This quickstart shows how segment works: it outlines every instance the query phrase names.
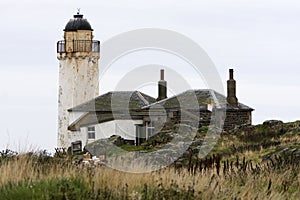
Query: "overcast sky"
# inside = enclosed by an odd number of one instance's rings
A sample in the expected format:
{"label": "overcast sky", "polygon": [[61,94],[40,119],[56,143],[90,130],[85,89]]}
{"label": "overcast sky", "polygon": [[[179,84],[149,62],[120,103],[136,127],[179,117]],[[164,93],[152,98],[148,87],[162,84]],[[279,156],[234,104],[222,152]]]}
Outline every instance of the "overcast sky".
{"label": "overcast sky", "polygon": [[[35,0],[0,0],[0,25],[1,29],[0,46],[0,133],[2,137],[0,141],[0,149],[9,148],[17,150],[27,150],[31,148],[47,149],[52,152],[56,145],[57,133],[58,60],[56,58],[56,42],[62,39],[64,27],[68,21],[79,8],[91,24],[94,31],[95,38],[103,42],[120,33],[141,28],[159,28],[173,30],[186,36],[198,43],[207,53],[213,61],[222,79],[225,88],[229,68],[234,68],[237,82],[237,96],[240,101],[254,108],[253,119],[254,125],[268,119],[279,119],[285,121],[299,120],[300,106],[299,80],[300,68],[300,2],[288,0],[283,1],[259,0],[246,1],[240,0],[223,0],[207,1],[191,0],[187,1],[171,0],[153,0],[149,1],[133,0],[113,0],[109,1],[95,0],[80,1],[52,0],[39,1]],[[100,81],[100,94],[114,89],[106,78]],[[184,75],[194,84],[193,73]],[[121,72],[126,72],[126,68]]]}

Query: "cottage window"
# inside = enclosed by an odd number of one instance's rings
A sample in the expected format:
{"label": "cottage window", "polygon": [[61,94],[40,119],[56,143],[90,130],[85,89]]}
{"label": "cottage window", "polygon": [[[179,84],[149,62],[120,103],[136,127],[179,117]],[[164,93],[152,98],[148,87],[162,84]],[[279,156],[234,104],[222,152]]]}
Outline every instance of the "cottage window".
{"label": "cottage window", "polygon": [[94,126],[92,127],[88,127],[88,139],[95,139],[95,127]]}

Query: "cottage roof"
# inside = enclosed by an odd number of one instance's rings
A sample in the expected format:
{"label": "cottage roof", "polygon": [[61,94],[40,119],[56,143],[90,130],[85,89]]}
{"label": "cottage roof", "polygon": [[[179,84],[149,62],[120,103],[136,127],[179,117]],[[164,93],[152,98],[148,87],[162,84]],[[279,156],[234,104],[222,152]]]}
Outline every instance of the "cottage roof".
{"label": "cottage roof", "polygon": [[[143,107],[145,109],[159,105],[163,106],[166,109],[180,109],[178,108],[190,110],[195,109],[206,110],[208,104],[211,104],[218,108],[222,109],[231,110],[235,110],[237,109],[228,104],[225,96],[211,89],[200,89],[196,90],[188,90],[179,94],[174,96]],[[238,109],[241,110],[250,110],[252,111],[253,109],[241,103],[238,103]]]}
{"label": "cottage roof", "polygon": [[157,101],[152,97],[141,92],[137,91],[115,91],[113,92],[109,92],[100,96],[99,96],[94,99],[82,104],[70,109],[69,110],[69,111],[78,112],[104,112],[121,111],[128,110],[132,111],[136,110],[140,110],[142,107],[150,105],[152,103],[153,103]]}
{"label": "cottage roof", "polygon": [[143,93],[138,91],[115,91],[113,92],[109,92],[87,102],[70,109],[67,111],[74,112],[84,112],[84,114],[70,125],[68,129],[73,131],[78,130],[81,126],[85,126],[93,124],[105,122],[117,119],[141,119],[145,114],[142,112],[140,112],[142,107],[149,105],[157,101],[154,98]]}
{"label": "cottage roof", "polygon": [[228,104],[225,96],[210,89],[202,89],[200,90],[189,90],[169,98],[159,101],[157,101],[152,97],[138,91],[121,91],[109,92],[87,102],[73,108],[69,109],[69,111],[76,112],[86,112],[82,116],[68,127],[69,130],[79,130],[80,127],[119,119],[143,119],[143,116],[147,116],[149,107],[154,109],[156,108],[161,109],[161,105],[166,109],[180,109],[189,115],[193,115],[187,111],[195,109],[200,110],[208,110],[208,104],[212,104],[219,109],[253,111],[253,109],[241,103],[238,103],[238,108],[235,108]]}

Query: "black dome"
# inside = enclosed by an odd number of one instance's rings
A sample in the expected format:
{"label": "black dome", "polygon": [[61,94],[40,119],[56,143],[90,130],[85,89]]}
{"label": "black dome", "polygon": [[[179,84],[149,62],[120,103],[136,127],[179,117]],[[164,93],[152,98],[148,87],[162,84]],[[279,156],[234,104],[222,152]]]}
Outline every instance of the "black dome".
{"label": "black dome", "polygon": [[64,31],[69,31],[86,30],[94,30],[91,27],[90,23],[85,19],[83,19],[83,15],[79,14],[75,15],[74,14],[74,19],[70,19],[70,20],[65,27]]}

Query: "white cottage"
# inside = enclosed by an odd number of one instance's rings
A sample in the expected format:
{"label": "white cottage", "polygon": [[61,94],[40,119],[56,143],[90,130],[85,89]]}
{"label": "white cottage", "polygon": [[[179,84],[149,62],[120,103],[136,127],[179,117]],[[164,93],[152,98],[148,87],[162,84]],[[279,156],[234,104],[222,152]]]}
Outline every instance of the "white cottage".
{"label": "white cottage", "polygon": [[145,127],[149,127],[146,118],[148,118],[148,110],[142,110],[143,107],[148,106],[155,102],[155,99],[139,91],[116,91],[114,92],[109,92],[96,98],[68,110],[70,114],[71,122],[68,129],[72,135],[73,140],[80,140],[85,145],[99,139],[108,138],[113,135],[118,135],[125,139],[129,144],[140,144],[141,140],[146,138],[146,134],[143,138],[141,128]]}

